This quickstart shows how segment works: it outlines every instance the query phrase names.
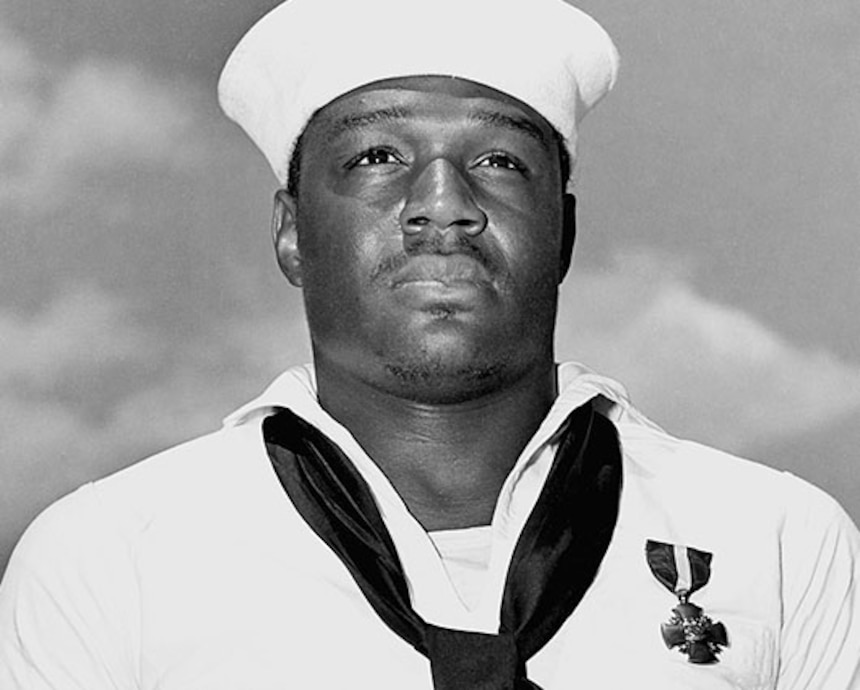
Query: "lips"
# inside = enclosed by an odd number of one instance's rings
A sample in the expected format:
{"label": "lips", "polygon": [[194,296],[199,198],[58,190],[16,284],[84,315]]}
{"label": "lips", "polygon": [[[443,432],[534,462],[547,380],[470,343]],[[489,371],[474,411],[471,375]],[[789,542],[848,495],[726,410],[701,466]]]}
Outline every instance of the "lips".
{"label": "lips", "polygon": [[410,285],[431,284],[452,288],[468,286],[479,287],[490,287],[491,279],[485,267],[478,261],[469,256],[459,255],[430,255],[413,257],[401,268],[392,275],[390,281],[391,287],[396,289]]}

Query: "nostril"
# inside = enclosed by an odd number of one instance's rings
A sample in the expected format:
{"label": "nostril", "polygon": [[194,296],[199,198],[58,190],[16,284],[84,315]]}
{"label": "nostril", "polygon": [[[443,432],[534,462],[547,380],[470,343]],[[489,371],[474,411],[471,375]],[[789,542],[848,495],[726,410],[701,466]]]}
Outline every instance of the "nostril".
{"label": "nostril", "polygon": [[403,232],[408,235],[415,235],[425,231],[425,229],[432,226],[440,233],[445,234],[452,231],[457,232],[461,232],[469,236],[476,236],[482,232],[486,224],[486,217],[481,213],[479,218],[471,218],[467,217],[455,219],[446,225],[440,225],[427,216],[414,216],[406,219],[401,226]]}
{"label": "nostril", "polygon": [[407,219],[403,226],[403,231],[408,234],[414,234],[419,232],[430,223],[430,219],[425,216],[416,216]]}
{"label": "nostril", "polygon": [[485,214],[479,210],[476,217],[471,217],[459,219],[451,224],[461,229],[466,234],[470,236],[477,236],[484,230],[487,220]]}

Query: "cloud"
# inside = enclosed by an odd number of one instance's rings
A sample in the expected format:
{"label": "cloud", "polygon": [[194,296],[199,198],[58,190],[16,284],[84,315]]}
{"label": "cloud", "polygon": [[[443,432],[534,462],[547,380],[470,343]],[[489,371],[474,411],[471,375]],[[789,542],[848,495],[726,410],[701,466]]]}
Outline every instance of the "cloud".
{"label": "cloud", "polygon": [[[27,316],[9,311],[0,311],[0,411],[4,432],[0,438],[0,485],[9,495],[3,505],[10,506],[31,490],[50,493],[69,488],[66,483],[71,477],[103,465],[108,454],[120,452],[139,441],[143,433],[159,434],[158,429],[131,433],[131,425],[119,429],[113,422],[114,413],[94,414],[96,406],[83,398],[100,394],[108,398],[117,398],[110,380],[122,371],[160,358],[159,342],[132,320],[128,303],[93,287],[81,285],[59,295],[43,309]],[[124,394],[134,394],[133,387]]]}
{"label": "cloud", "polygon": [[34,149],[35,165],[57,165],[64,169],[67,165],[107,166],[121,164],[130,160],[142,162],[169,162],[176,159],[175,147],[194,120],[186,98],[183,102],[168,86],[161,84],[135,66],[108,62],[88,61],[76,65],[57,85],[50,108],[43,115],[40,134]]}
{"label": "cloud", "polygon": [[558,336],[560,351],[621,379],[643,410],[671,431],[736,452],[751,453],[769,444],[823,428],[860,411],[860,364],[846,362],[827,350],[797,348],[753,316],[736,307],[716,303],[699,294],[693,284],[694,266],[655,252],[642,251],[619,255],[614,265],[605,270],[587,270],[573,276],[564,290]]}
{"label": "cloud", "polygon": [[[221,417],[254,394],[283,368],[308,359],[308,342],[303,318],[296,312],[291,319],[278,320],[266,312],[248,315],[226,314],[198,332],[169,337],[158,331],[158,323],[146,326],[135,317],[135,304],[93,286],[82,285],[59,295],[42,310],[27,316],[0,310],[0,404],[10,428],[24,430],[0,436],[0,457],[39,457],[50,444],[81,461],[105,462],[103,455],[113,455],[133,447],[146,448],[148,452],[216,427]],[[27,419],[55,420],[33,435]]]}
{"label": "cloud", "polygon": [[30,126],[31,117],[37,106],[35,102],[36,91],[41,80],[40,67],[26,44],[7,31],[0,24],[0,102],[4,103],[0,111],[0,161],[8,154],[15,143]]}
{"label": "cloud", "polygon": [[0,26],[0,100],[5,105],[0,113],[0,206],[37,215],[57,206],[90,174],[131,164],[140,166],[157,165],[173,168],[191,167],[196,158],[193,133],[196,117],[191,104],[194,94],[184,85],[163,82],[134,65],[94,58],[62,66],[39,60],[24,42]]}
{"label": "cloud", "polygon": [[133,359],[151,356],[156,349],[154,341],[130,322],[126,314],[128,307],[123,301],[89,286],[69,287],[43,310],[27,316],[0,311],[0,384],[7,386],[16,382],[34,389],[44,389],[70,371],[94,371]]}

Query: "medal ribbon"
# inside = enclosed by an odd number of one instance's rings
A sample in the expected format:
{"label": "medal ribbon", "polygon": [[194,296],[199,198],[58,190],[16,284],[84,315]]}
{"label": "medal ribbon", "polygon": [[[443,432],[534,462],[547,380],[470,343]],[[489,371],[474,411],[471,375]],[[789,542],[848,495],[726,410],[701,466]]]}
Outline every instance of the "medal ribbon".
{"label": "medal ribbon", "polygon": [[694,548],[648,540],[646,544],[646,556],[649,567],[656,578],[670,591],[685,599],[706,585],[710,578],[710,565],[712,558],[712,554]]}

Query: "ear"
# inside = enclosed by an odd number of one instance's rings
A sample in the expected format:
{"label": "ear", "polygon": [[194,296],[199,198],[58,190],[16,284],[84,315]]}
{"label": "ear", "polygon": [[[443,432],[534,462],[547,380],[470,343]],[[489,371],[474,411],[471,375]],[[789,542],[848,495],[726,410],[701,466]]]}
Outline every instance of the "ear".
{"label": "ear", "polygon": [[566,192],[563,196],[562,236],[560,264],[559,283],[563,281],[571,265],[576,233],[576,199],[574,195]]}
{"label": "ear", "polygon": [[302,284],[302,271],[301,258],[298,246],[297,217],[297,207],[295,199],[282,188],[275,193],[272,223],[272,231],[277,260],[282,271],[291,284],[300,288]]}

